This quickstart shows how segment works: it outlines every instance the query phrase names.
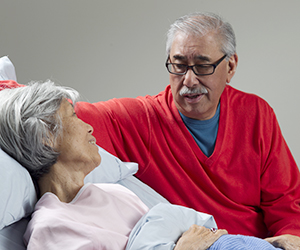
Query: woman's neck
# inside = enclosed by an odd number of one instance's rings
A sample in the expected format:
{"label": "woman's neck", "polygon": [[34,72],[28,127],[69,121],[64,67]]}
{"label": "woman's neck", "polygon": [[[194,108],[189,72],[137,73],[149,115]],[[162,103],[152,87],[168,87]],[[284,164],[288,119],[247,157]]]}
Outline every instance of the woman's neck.
{"label": "woman's neck", "polygon": [[75,197],[84,184],[84,177],[85,177],[84,173],[73,171],[68,171],[69,168],[64,167],[59,164],[54,164],[51,168],[50,172],[44,175],[38,182],[39,187],[40,191],[40,196],[48,192],[54,193],[58,197],[60,201],[68,203],[72,201]]}

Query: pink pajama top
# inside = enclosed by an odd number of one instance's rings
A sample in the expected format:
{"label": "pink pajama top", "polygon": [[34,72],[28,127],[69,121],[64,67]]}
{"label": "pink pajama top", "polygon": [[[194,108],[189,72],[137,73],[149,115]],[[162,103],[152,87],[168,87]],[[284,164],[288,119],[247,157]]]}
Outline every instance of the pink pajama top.
{"label": "pink pajama top", "polygon": [[102,250],[106,249],[113,250],[125,249],[129,234],[138,221],[148,210],[147,206],[133,193],[129,190],[122,186],[117,184],[86,184],[78,193],[71,203],[67,203],[61,202],[55,194],[49,193],[44,194],[38,202],[24,236],[24,240],[28,250],[42,250],[53,249],[76,250],[74,249]]}

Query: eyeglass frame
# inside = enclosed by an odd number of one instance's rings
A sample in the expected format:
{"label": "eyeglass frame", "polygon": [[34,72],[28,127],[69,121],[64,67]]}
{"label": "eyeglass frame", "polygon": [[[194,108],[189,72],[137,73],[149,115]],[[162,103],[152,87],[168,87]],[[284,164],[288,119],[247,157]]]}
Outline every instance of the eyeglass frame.
{"label": "eyeglass frame", "polygon": [[[169,73],[177,75],[185,75],[189,69],[191,69],[195,75],[199,76],[212,75],[215,71],[216,67],[227,57],[227,54],[224,55],[224,56],[219,59],[216,63],[212,64],[199,64],[189,65],[174,63],[168,63],[168,60],[170,60],[170,56],[169,55],[166,61],[165,65]],[[204,74],[199,74],[194,71],[194,67],[198,65],[205,66],[212,66],[213,68],[213,69],[212,73]],[[181,73],[170,72],[168,65],[182,65],[186,67],[186,68],[185,72]]]}

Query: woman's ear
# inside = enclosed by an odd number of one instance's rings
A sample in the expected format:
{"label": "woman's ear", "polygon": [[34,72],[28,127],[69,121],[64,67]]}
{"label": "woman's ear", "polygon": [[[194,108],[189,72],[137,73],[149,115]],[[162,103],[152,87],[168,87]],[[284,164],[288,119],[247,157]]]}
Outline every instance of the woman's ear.
{"label": "woman's ear", "polygon": [[238,62],[238,57],[236,53],[233,55],[232,55],[228,61],[228,74],[226,80],[227,83],[231,83],[230,82],[236,71],[237,66]]}

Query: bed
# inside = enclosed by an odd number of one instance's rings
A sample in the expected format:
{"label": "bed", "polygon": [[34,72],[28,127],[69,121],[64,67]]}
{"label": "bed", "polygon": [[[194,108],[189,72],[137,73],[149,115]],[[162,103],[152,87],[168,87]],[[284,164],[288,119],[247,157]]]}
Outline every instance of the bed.
{"label": "bed", "polygon": [[[37,199],[34,185],[30,176],[26,169],[16,161],[0,149],[0,239],[0,250],[24,250],[26,248],[23,242],[23,236],[33,210]],[[138,165],[135,163],[127,163],[123,162],[100,147],[99,148],[99,153],[102,159],[101,164],[88,175],[85,179],[85,183],[118,183],[128,188],[138,195],[143,202],[150,208],[159,203],[169,203],[165,199],[148,186],[144,184],[133,176],[138,171]],[[5,56],[0,58],[0,90],[9,87],[15,87],[17,79],[14,66],[8,57]]]}

